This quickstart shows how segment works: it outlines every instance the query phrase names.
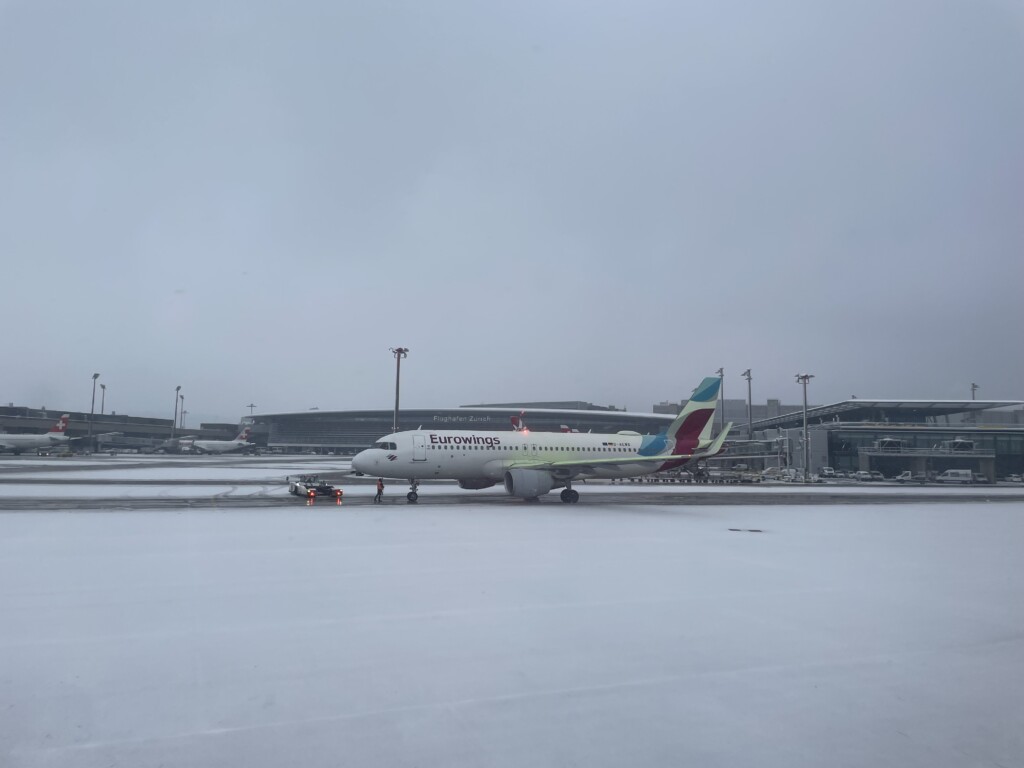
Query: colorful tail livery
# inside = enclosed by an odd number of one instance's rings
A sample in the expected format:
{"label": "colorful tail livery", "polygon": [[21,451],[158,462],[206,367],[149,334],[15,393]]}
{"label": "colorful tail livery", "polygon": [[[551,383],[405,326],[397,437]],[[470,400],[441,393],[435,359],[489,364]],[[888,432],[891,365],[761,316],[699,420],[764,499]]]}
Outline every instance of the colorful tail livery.
{"label": "colorful tail livery", "polygon": [[65,434],[69,420],[69,414],[63,414],[55,424],[55,425],[50,428],[49,433],[52,434]]}
{"label": "colorful tail livery", "polygon": [[452,479],[465,489],[480,489],[503,483],[508,494],[525,499],[535,499],[555,488],[563,488],[561,500],[572,503],[580,496],[570,485],[577,479],[634,477],[680,467],[694,460],[708,458],[722,451],[731,423],[715,439],[711,439],[721,380],[710,376],[702,381],[682,410],[663,433],[645,436],[625,431],[612,434],[580,433],[564,425],[560,432],[534,432],[523,428],[522,417],[513,417],[513,432],[481,432],[465,430],[414,430],[388,435],[352,459],[353,471],[375,476],[408,479],[411,486],[407,499],[416,502],[418,481],[425,479]]}
{"label": "colorful tail livery", "polygon": [[722,380],[716,377],[707,377],[697,387],[679,415],[667,430],[668,437],[674,441],[673,455],[689,456],[709,443]]}

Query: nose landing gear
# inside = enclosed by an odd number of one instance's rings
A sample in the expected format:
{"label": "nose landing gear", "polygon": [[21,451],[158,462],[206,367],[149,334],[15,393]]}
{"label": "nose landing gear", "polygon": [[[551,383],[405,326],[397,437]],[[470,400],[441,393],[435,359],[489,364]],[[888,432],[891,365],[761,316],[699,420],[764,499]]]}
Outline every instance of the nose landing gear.
{"label": "nose landing gear", "polygon": [[415,480],[410,480],[410,490],[407,494],[407,501],[409,504],[413,504],[417,502],[418,498],[418,482]]}

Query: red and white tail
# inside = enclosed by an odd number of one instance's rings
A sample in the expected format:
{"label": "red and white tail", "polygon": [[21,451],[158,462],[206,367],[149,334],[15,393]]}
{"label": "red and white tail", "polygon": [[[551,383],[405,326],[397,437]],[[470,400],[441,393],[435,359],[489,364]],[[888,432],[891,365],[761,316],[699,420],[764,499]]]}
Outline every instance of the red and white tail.
{"label": "red and white tail", "polygon": [[248,441],[251,433],[251,427],[246,426],[235,439],[237,441]]}
{"label": "red and white tail", "polygon": [[525,411],[521,411],[519,415],[510,417],[511,424],[514,431],[518,432],[527,430],[524,419],[525,415]]}
{"label": "red and white tail", "polygon": [[69,420],[69,414],[63,414],[56,423],[55,425],[50,428],[49,433],[54,434],[63,434],[67,428]]}

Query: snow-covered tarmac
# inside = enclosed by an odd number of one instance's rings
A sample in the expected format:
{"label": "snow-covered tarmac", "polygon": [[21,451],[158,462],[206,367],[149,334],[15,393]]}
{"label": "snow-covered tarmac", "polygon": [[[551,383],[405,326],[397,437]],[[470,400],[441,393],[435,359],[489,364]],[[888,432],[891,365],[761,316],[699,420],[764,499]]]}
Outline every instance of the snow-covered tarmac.
{"label": "snow-covered tarmac", "polygon": [[306,506],[264,509],[0,514],[0,766],[679,766],[1024,766],[1024,503],[1000,503],[765,506],[507,504]]}

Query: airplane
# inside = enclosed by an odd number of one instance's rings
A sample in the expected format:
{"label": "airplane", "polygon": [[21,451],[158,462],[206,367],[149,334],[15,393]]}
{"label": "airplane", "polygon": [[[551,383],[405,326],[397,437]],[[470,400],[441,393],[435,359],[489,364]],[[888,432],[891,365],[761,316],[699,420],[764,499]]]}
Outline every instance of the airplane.
{"label": "airplane", "polygon": [[246,426],[234,440],[200,440],[194,439],[189,442],[184,441],[180,444],[183,450],[190,450],[198,453],[219,454],[240,451],[244,453],[255,449],[255,444],[250,441],[251,427]]}
{"label": "airplane", "polygon": [[91,440],[98,444],[105,438],[110,438],[120,436],[122,432],[111,432],[95,434],[91,438],[87,436],[69,437],[66,433],[69,420],[69,414],[63,414],[56,423],[48,432],[41,434],[0,434],[0,452],[9,451],[15,455],[19,455],[24,449],[40,451],[60,445],[71,447],[79,443],[87,443]]}
{"label": "airplane", "polygon": [[69,440],[66,431],[69,420],[69,414],[63,414],[56,423],[48,432],[41,434],[0,434],[0,452],[9,451],[18,456],[23,450],[38,450],[60,444],[67,444]]}
{"label": "airplane", "polygon": [[534,502],[554,488],[563,488],[559,497],[563,503],[577,503],[580,494],[571,485],[577,479],[634,477],[680,467],[694,460],[707,458],[721,453],[731,422],[713,440],[711,436],[721,381],[718,377],[705,377],[675,420],[660,434],[643,436],[630,430],[611,434],[578,433],[569,431],[535,433],[513,420],[513,432],[498,432],[411,430],[387,435],[352,458],[352,469],[361,474],[409,480],[408,503],[416,503],[420,479],[455,479],[462,489],[484,489],[502,482],[507,494]]}

